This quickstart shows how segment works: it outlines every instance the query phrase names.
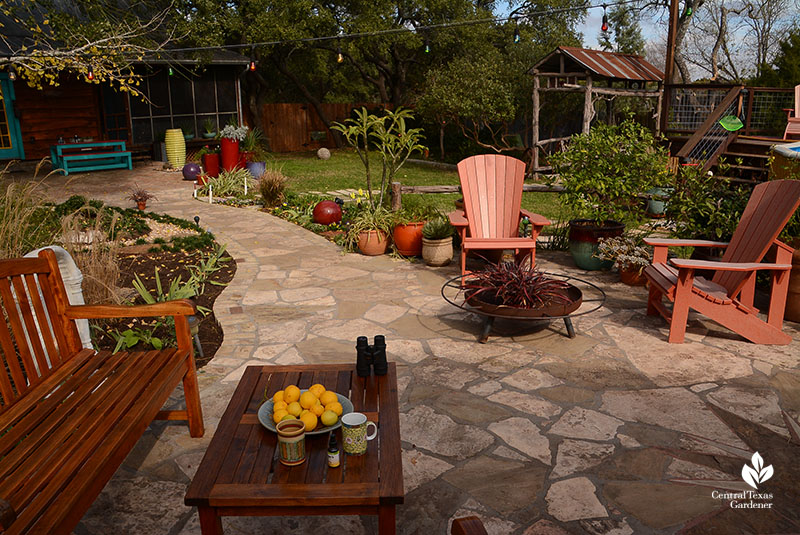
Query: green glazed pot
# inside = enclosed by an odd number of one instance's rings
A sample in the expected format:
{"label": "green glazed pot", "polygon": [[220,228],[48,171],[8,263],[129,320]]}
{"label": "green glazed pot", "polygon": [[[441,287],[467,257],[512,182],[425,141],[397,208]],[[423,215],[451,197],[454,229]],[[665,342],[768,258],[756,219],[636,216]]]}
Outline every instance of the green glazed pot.
{"label": "green glazed pot", "polygon": [[606,221],[601,224],[593,220],[580,219],[570,221],[569,242],[569,250],[576,264],[579,268],[592,271],[612,268],[614,262],[599,259],[594,256],[597,251],[599,239],[620,236],[624,230],[624,224],[614,221]]}

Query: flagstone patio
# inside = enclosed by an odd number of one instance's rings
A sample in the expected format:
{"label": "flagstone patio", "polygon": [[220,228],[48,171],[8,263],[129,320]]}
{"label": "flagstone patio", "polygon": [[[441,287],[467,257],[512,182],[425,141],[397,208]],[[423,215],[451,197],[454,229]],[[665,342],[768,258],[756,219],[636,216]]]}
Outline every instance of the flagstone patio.
{"label": "flagstone patio", "polygon": [[[613,273],[588,273],[574,268],[567,254],[541,251],[536,255],[542,269],[584,277],[604,288],[609,299],[600,311],[574,320],[577,337],[566,338],[563,322],[522,330],[512,325],[498,325],[514,333],[475,343],[481,321],[446,303],[438,292],[446,279],[458,274],[458,265],[435,269],[399,260],[342,253],[337,246],[295,225],[260,212],[204,203],[191,199],[191,186],[176,174],[148,166],[129,170],[47,178],[42,184],[54,200],[79,193],[120,205],[134,182],[158,195],[148,208],[189,219],[197,215],[238,260],[236,277],[216,302],[215,312],[225,331],[223,347],[199,375],[207,432],[203,439],[190,439],[183,425],[154,422],[75,531],[76,535],[117,533],[200,534],[197,512],[183,505],[183,494],[246,365],[354,361],[356,336],[385,334],[390,359],[398,363],[406,503],[398,508],[398,533],[445,533],[451,518],[474,514],[482,518],[490,534],[626,534],[673,533],[698,516],[727,528],[716,533],[748,533],[750,522],[788,532],[798,513],[780,510],[789,521],[774,520],[783,501],[776,495],[775,509],[733,514],[723,501],[712,498],[712,488],[685,483],[702,479],[725,480],[741,486],[741,467],[758,448],[777,475],[763,490],[794,472],[799,446],[792,443],[781,408],[796,422],[800,412],[800,325],[785,323],[795,342],[783,347],[755,346],[702,317],[691,316],[685,344],[666,344],[667,326],[661,319],[645,316],[646,290],[622,285]],[[227,533],[377,533],[376,521],[368,517],[224,519]]]}

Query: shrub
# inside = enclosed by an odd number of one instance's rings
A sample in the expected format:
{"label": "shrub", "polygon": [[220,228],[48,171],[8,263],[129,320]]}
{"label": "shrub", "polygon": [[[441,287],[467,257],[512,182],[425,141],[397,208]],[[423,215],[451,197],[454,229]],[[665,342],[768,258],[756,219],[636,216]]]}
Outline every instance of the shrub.
{"label": "shrub", "polygon": [[229,171],[222,171],[218,177],[213,177],[209,179],[208,184],[199,189],[199,195],[208,195],[210,186],[213,195],[217,197],[245,197],[245,182],[248,186],[248,194],[252,191],[254,184],[252,177],[249,171],[245,169],[236,169]]}
{"label": "shrub", "polygon": [[273,167],[267,167],[261,176],[259,182],[259,191],[263,201],[264,207],[274,207],[285,201],[285,192],[287,184],[287,178],[282,172],[282,167],[277,168]]}
{"label": "shrub", "polygon": [[8,168],[0,169],[0,259],[19,257],[34,249],[53,243],[59,231],[57,219],[52,210],[47,207],[42,196],[38,193],[38,182],[32,182],[19,184],[5,180]]}
{"label": "shrub", "polygon": [[627,120],[619,125],[613,126],[598,124],[587,133],[573,136],[567,149],[550,157],[550,161],[565,190],[561,201],[579,217],[601,222],[608,220],[624,222],[637,222],[643,220],[645,214],[644,205],[636,196],[653,187],[667,184],[669,179],[667,150],[658,144],[658,139],[645,127],[631,120]]}
{"label": "shrub", "polygon": [[426,222],[422,229],[423,237],[430,240],[445,239],[452,236],[454,231],[454,228],[449,220],[443,217],[440,217]]}

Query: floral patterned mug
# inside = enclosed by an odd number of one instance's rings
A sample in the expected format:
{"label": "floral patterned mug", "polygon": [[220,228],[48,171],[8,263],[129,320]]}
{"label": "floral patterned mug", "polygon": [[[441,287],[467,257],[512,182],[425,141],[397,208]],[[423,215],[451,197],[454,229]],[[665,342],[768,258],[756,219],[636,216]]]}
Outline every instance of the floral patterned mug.
{"label": "floral patterned mug", "polygon": [[[344,446],[343,445],[344,452],[350,455],[363,455],[367,449],[367,442],[374,439],[377,435],[377,426],[374,422],[368,421],[366,415],[356,412],[352,412],[341,417]],[[372,434],[367,435],[367,429],[370,425],[374,427]]]}

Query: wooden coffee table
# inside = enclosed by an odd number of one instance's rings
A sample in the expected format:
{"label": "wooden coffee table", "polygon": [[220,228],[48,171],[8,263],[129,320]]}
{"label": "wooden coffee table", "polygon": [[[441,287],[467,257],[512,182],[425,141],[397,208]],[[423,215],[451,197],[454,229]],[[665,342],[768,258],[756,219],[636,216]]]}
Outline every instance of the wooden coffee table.
{"label": "wooden coffee table", "polygon": [[[389,363],[389,373],[384,376],[357,377],[354,364],[332,364],[305,366],[251,366],[247,368],[225,412],[185,497],[185,504],[197,507],[203,535],[222,535],[221,516],[370,515],[377,515],[380,535],[395,534],[395,506],[404,501],[396,370],[395,363]],[[256,413],[261,404],[279,390],[293,384],[306,388],[319,383],[350,398],[356,411],[364,413],[378,425],[378,437],[369,442],[367,454],[355,457],[341,453],[341,466],[330,469],[327,464],[328,433],[306,437],[307,460],[299,466],[287,467],[278,462],[276,448],[277,436],[259,423]],[[335,432],[341,450],[341,428]]]}

